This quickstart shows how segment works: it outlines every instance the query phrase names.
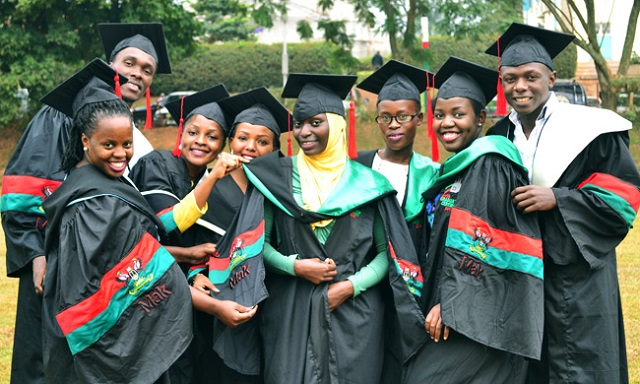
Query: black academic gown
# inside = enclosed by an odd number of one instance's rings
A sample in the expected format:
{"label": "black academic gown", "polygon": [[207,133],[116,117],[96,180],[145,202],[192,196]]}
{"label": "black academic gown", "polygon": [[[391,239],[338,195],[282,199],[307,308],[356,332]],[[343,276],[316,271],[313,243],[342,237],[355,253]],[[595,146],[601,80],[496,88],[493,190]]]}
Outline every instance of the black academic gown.
{"label": "black academic gown", "polygon": [[[539,215],[543,236],[545,264],[545,337],[541,362],[530,364],[528,382],[535,383],[559,382],[586,383],[628,383],[628,374],[623,320],[616,267],[615,248],[625,237],[638,209],[640,178],[636,165],[628,149],[629,139],[626,131],[604,133],[597,136],[575,157],[552,187],[558,207]],[[487,135],[501,135],[513,139],[514,126],[506,116],[488,131]],[[578,129],[589,122],[578,122],[580,115],[572,115]],[[635,200],[635,204],[624,204]]]}
{"label": "black academic gown", "polygon": [[[405,214],[406,223],[415,247],[418,252],[418,257],[423,268],[425,267],[423,255],[427,252],[428,245],[426,242],[430,236],[430,227],[424,223],[421,212],[425,206],[421,194],[425,192],[435,179],[437,175],[438,163],[432,161],[430,158],[414,153],[409,164],[409,172],[407,176],[407,186],[401,208]],[[374,158],[378,150],[358,151],[358,157],[354,160],[370,168],[372,167]]]}
{"label": "black academic gown", "polygon": [[[302,257],[332,258],[336,262],[338,274],[333,281],[341,281],[354,274],[370,262],[375,255],[373,243],[373,221],[378,212],[382,218],[388,239],[389,273],[382,283],[368,289],[355,298],[349,299],[333,312],[329,312],[327,297],[328,284],[314,285],[301,278],[276,274],[267,274],[269,297],[262,307],[261,320],[263,341],[265,352],[265,383],[372,383],[380,381],[386,348],[394,350],[399,356],[397,360],[403,362],[426,340],[422,325],[424,318],[405,280],[422,282],[413,247],[400,210],[391,188],[374,199],[362,202],[344,212],[331,215],[305,211],[294,200],[292,189],[292,160],[277,154],[262,156],[247,165],[249,181],[274,205],[274,228],[279,240],[271,245],[285,255],[298,254]],[[359,187],[370,186],[371,180],[383,177],[356,163],[351,163],[352,175],[357,174],[361,179],[350,185],[349,191],[356,201]],[[309,224],[333,216],[335,224],[325,244],[320,243]],[[394,345],[385,345],[385,339],[393,341]]]}
{"label": "black academic gown", "polygon": [[[258,382],[259,362],[257,372],[247,377],[226,366],[214,351],[214,333],[222,333],[225,328],[208,314],[194,310],[194,327],[195,337],[189,349],[170,370],[171,384],[201,382],[222,384],[227,382],[242,383],[251,383]],[[171,152],[166,150],[156,150],[141,158],[132,170],[130,177],[141,191],[156,213],[163,213],[192,191],[196,184],[191,182],[186,164],[182,158],[173,156]],[[237,211],[241,206],[244,195],[230,175],[217,182],[208,198],[208,210],[195,225],[181,233],[177,228],[170,232],[167,244],[185,247],[193,246],[207,242],[218,244],[222,238],[223,232],[230,226]],[[219,332],[214,332],[214,323],[218,324]],[[239,333],[239,330],[229,330],[224,333]],[[190,266],[184,265],[183,271],[188,272]],[[212,297],[221,298],[217,295],[212,293]]]}
{"label": "black academic gown", "polygon": [[64,174],[60,169],[61,158],[65,150],[73,120],[51,107],[45,106],[38,111],[24,131],[7,165],[3,179],[2,197],[0,209],[7,250],[6,256],[7,276],[20,278],[11,369],[11,383],[43,383],[41,323],[42,297],[35,295],[31,262],[35,257],[44,255],[44,230],[46,219],[41,207],[42,201],[58,187],[64,178]]}
{"label": "black academic gown", "polygon": [[164,377],[166,371],[185,350],[192,338],[191,302],[189,289],[180,270],[172,256],[160,245],[157,235],[163,230],[162,225],[140,193],[128,182],[110,178],[93,166],[87,165],[72,171],[66,180],[43,204],[48,220],[45,249],[48,257],[48,265],[43,309],[44,337],[44,360],[47,383],[151,383]]}
{"label": "black academic gown", "polygon": [[[443,324],[451,329],[449,338],[438,342],[428,341],[420,353],[407,365],[403,383],[429,382],[448,383],[523,383],[526,375],[526,358],[538,359],[541,351],[543,320],[543,269],[541,236],[536,217],[519,214],[508,196],[513,189],[526,184],[526,171],[519,163],[519,154],[507,140],[481,138],[477,140],[466,150],[450,157],[442,166],[442,174],[433,188],[426,192],[428,221],[432,222],[431,246],[427,258],[426,282],[423,296],[427,302],[427,311],[440,303]],[[501,151],[505,144],[511,147],[511,157],[505,157]]]}

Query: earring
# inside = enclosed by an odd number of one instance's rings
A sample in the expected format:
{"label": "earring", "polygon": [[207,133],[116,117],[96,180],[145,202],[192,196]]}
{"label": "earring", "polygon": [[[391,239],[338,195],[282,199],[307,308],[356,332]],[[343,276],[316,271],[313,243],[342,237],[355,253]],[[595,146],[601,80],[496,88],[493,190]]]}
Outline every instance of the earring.
{"label": "earring", "polygon": [[83,151],[86,152],[88,151],[88,148],[87,147],[83,147]]}

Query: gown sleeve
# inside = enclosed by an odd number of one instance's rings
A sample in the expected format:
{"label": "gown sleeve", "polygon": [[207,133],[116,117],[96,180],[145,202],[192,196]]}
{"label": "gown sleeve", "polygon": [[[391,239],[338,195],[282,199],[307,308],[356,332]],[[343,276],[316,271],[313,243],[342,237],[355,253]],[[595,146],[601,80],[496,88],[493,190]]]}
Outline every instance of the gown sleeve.
{"label": "gown sleeve", "polygon": [[[204,205],[203,209],[198,209],[193,192],[186,188],[181,192],[180,181],[186,181],[181,184],[190,184],[190,181],[180,180],[180,176],[185,177],[187,175],[175,175],[169,171],[165,160],[160,157],[147,156],[140,159],[132,170],[130,176],[132,180],[141,191],[164,225],[167,233],[183,233],[188,229],[201,217],[208,211],[208,203]],[[186,195],[180,200],[179,196]],[[171,180],[175,178],[179,180]]]}
{"label": "gown sleeve", "polygon": [[64,175],[60,168],[62,156],[66,148],[67,136],[72,124],[72,119],[50,107],[43,107],[29,123],[7,165],[2,183],[2,195],[0,209],[7,250],[7,275],[16,276],[18,271],[30,263],[33,258],[44,255],[44,229],[46,218],[41,207],[43,200],[60,185]]}
{"label": "gown sleeve", "polygon": [[[554,222],[561,227],[561,231],[567,231],[582,255],[592,268],[596,268],[603,262],[599,259],[610,253],[623,240],[633,223],[640,204],[640,176],[634,160],[628,148],[628,132],[605,133],[598,137],[577,157],[569,168],[582,166],[585,171],[576,177],[577,183],[566,187],[552,188],[557,201],[557,213],[552,212],[545,214],[554,218]],[[575,261],[577,253],[565,252],[565,256],[557,254],[553,255],[554,260],[560,264],[564,264]]]}

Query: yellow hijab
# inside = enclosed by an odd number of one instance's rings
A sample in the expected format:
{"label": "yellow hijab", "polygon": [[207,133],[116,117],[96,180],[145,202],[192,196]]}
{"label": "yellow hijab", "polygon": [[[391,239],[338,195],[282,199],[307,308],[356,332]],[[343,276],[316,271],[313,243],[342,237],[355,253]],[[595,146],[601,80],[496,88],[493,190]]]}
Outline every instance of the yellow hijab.
{"label": "yellow hijab", "polygon": [[[329,129],[329,135],[327,145],[324,151],[318,155],[307,156],[301,149],[297,156],[297,165],[300,178],[301,192],[305,210],[316,212],[334,189],[340,178],[344,170],[348,158],[347,154],[346,135],[346,121],[342,116],[332,113],[326,113]],[[333,220],[329,219],[318,222],[312,224],[312,227],[323,227],[329,224]]]}

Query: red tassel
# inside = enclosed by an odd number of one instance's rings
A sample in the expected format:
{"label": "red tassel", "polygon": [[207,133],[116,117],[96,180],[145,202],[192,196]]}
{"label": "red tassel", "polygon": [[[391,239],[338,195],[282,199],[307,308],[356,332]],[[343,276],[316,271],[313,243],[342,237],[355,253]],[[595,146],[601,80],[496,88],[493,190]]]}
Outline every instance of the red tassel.
{"label": "red tassel", "polygon": [[427,100],[426,104],[427,114],[427,122],[428,136],[431,142],[431,156],[433,161],[439,161],[439,150],[437,137],[435,131],[433,127],[433,116],[431,94],[431,87],[430,85],[432,80],[429,75],[429,73],[427,70],[427,81],[426,96]]}
{"label": "red tassel", "polygon": [[348,141],[348,154],[349,158],[353,159],[358,156],[357,150],[356,139],[355,114],[355,104],[353,101],[353,94],[352,97],[352,101],[350,101],[349,117],[348,136],[349,134]]}
{"label": "red tassel", "polygon": [[[498,77],[497,89],[496,110],[496,115],[503,116],[507,114],[507,104],[503,89],[500,74]],[[497,39],[498,61],[498,72],[500,69],[501,54],[500,47],[500,38]]]}
{"label": "red tassel", "polygon": [[120,78],[118,73],[116,70],[116,73],[114,77],[114,91],[115,95],[121,99],[122,99],[121,87],[120,82]]}
{"label": "red tassel", "polygon": [[[293,152],[292,147],[291,128],[291,121],[292,117],[289,115],[287,118],[287,133],[288,131],[287,140],[287,156],[291,157]],[[290,114],[290,113],[287,109],[288,114]]]}
{"label": "red tassel", "polygon": [[147,130],[153,128],[153,120],[151,107],[150,94],[150,88],[147,88],[146,93],[146,120],[144,129]]}
{"label": "red tassel", "polygon": [[181,150],[180,146],[181,142],[181,138],[183,131],[183,121],[184,123],[183,115],[184,101],[185,97],[184,95],[181,99],[180,119],[179,120],[178,131],[177,135],[176,142],[172,151],[172,155],[176,157],[180,157],[181,155]]}

